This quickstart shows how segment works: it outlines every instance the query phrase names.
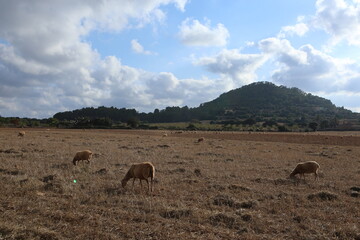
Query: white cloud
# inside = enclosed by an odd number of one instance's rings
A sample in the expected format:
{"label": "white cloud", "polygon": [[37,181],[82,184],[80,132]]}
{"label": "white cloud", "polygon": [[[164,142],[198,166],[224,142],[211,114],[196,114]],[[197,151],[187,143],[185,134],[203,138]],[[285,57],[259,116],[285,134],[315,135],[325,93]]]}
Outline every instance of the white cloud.
{"label": "white cloud", "polygon": [[284,38],[287,36],[292,36],[296,34],[296,35],[301,36],[305,35],[309,30],[308,26],[304,23],[298,23],[292,26],[288,26],[282,27],[282,28],[278,36],[278,37],[283,38]]}
{"label": "white cloud", "polygon": [[[316,49],[310,45],[305,45],[296,50],[287,39],[268,38],[259,42],[260,49],[266,54],[270,54],[277,67],[272,74],[272,78],[274,82],[288,86],[297,87],[306,91],[314,92],[318,91],[333,92],[349,89],[359,77],[360,66],[348,59],[340,59],[332,57]],[[356,91],[360,90],[358,87]]]}
{"label": "white cloud", "polygon": [[183,21],[180,27],[179,36],[180,39],[183,44],[191,46],[201,46],[205,47],[212,46],[225,46],[229,37],[229,33],[223,24],[218,24],[212,28],[209,21],[206,21],[204,25],[197,20],[192,20],[188,18]]}
{"label": "white cloud", "polygon": [[178,9],[182,11],[183,13],[185,10],[185,6],[188,1],[189,0],[176,0],[175,3]]}
{"label": "white cloud", "polygon": [[133,39],[132,41],[131,39],[131,47],[133,51],[139,54],[150,55],[156,55],[156,53],[146,50],[144,50],[144,47],[139,43],[137,39]]}
{"label": "white cloud", "polygon": [[153,96],[151,104],[162,107],[187,105],[191,107],[197,106],[200,103],[211,100],[217,97],[222,93],[229,90],[227,83],[222,80],[224,79],[209,79],[205,77],[201,79],[179,79],[171,73],[164,72],[159,74],[155,74],[149,78],[146,82],[147,88],[146,94]]}
{"label": "white cloud", "polygon": [[145,81],[154,75],[141,70],[122,65],[119,59],[110,56],[102,59],[96,50],[87,42],[82,40],[92,31],[98,31],[119,32],[126,28],[139,27],[151,22],[163,21],[167,15],[161,9],[162,5],[173,4],[181,11],[185,11],[186,0],[177,0],[121,1],[109,0],[104,5],[102,1],[88,1],[82,0],[74,2],[67,0],[57,0],[49,2],[40,0],[29,1],[25,0],[0,2],[0,112],[2,116],[50,117],[56,112],[89,106],[108,105],[123,107],[138,107],[143,110],[156,100],[156,96],[147,94]]}
{"label": "white cloud", "polygon": [[238,51],[240,50],[234,49],[230,50],[224,49],[215,56],[213,57],[204,57],[195,62],[195,64],[203,66],[210,72],[217,73],[221,75],[223,79],[228,79],[231,88],[238,87],[252,82],[257,80],[256,70],[263,65],[266,60],[267,60],[267,56],[262,54],[243,54]]}
{"label": "white cloud", "polygon": [[328,93],[320,91],[319,92],[315,92],[313,93],[317,95],[323,97],[327,99],[332,99],[332,102],[336,102],[337,104],[335,105],[342,107],[344,107],[352,111],[359,112],[360,114],[360,108],[358,104],[360,101],[360,93],[358,92],[354,92],[350,90],[342,90],[340,91]]}
{"label": "white cloud", "polygon": [[287,62],[287,64],[292,65],[300,63],[305,64],[306,64],[307,60],[307,56],[304,52],[297,50],[291,46],[291,44],[288,40],[284,39],[272,38],[266,38],[268,39],[261,40],[259,43],[259,47],[265,54],[274,55],[281,61],[283,62]]}
{"label": "white cloud", "polygon": [[353,45],[360,46],[360,6],[358,1],[332,0],[317,0],[316,5],[317,10],[315,15],[311,23],[310,23],[312,27],[318,28],[322,29],[332,36],[331,37],[330,45],[335,45],[342,41],[346,41],[348,44]]}

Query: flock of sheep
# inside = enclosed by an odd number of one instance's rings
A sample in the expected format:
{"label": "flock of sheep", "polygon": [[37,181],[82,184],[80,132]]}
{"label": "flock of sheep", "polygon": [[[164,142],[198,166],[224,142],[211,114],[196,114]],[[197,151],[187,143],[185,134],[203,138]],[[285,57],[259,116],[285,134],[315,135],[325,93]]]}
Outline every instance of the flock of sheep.
{"label": "flock of sheep", "polygon": [[[153,164],[149,162],[145,162],[141,163],[133,164],[130,168],[121,182],[124,189],[128,181],[132,178],[133,178],[133,184],[134,186],[135,179],[140,179],[140,184],[142,187],[142,180],[143,180],[147,181],[148,191],[153,191],[153,180],[155,176],[155,168]],[[76,153],[73,159],[73,164],[76,166],[79,161],[87,161],[89,164],[93,153],[89,150],[85,150]],[[149,182],[148,180],[150,177],[150,185],[149,187]]]}
{"label": "flock of sheep", "polygon": [[[153,191],[153,182],[155,175],[155,168],[153,164],[149,162],[144,162],[142,163],[137,163],[132,165],[121,182],[122,186],[124,189],[129,180],[133,178],[133,186],[136,179],[140,179],[140,184],[142,187],[142,180],[147,181],[148,191]],[[305,181],[305,174],[314,174],[315,180],[318,178],[318,172],[320,165],[315,161],[308,161],[306,162],[298,163],[294,170],[290,173],[289,177],[292,179],[296,179],[296,175],[299,174],[301,179],[302,176]],[[73,164],[76,166],[79,161],[85,161],[89,164],[93,154],[90,150],[83,150],[85,151],[80,151],[76,153],[73,159]],[[17,136],[24,137],[25,135],[25,131],[20,131]],[[206,139],[202,137],[197,140],[198,143],[202,142]],[[150,179],[150,186],[149,183],[149,177]]]}

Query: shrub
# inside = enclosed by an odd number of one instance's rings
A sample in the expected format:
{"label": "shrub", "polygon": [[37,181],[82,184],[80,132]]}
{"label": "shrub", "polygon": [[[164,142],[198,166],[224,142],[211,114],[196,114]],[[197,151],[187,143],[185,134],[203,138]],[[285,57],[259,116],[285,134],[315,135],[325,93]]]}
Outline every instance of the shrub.
{"label": "shrub", "polygon": [[338,199],[338,196],[336,194],[329,192],[324,191],[320,192],[313,194],[308,195],[308,199],[311,200],[315,200],[330,201]]}

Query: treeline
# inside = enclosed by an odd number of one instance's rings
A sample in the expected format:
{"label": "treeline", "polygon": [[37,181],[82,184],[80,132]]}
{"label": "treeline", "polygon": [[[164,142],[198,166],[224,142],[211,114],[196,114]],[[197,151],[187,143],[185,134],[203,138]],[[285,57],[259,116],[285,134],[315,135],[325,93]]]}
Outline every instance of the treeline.
{"label": "treeline", "polygon": [[[357,119],[338,119],[334,117],[330,119],[324,119],[318,116],[314,119],[309,119],[302,117],[293,121],[289,119],[277,119],[275,118],[265,119],[258,117],[252,117],[244,119],[226,119],[206,121],[202,121],[195,119],[181,123],[173,122],[168,121],[164,124],[159,123],[157,119],[153,117],[165,113],[167,110],[159,111],[156,110],[153,114],[129,114],[125,121],[116,121],[106,117],[94,117],[92,118],[80,116],[73,120],[64,119],[60,120],[56,118],[41,119],[19,118],[8,118],[0,117],[0,127],[18,127],[23,128],[30,127],[34,128],[39,127],[74,128],[83,129],[87,128],[106,129],[150,129],[191,130],[242,131],[281,131],[279,132],[296,131],[339,130],[360,130],[360,121]],[[151,116],[153,120],[158,122],[151,123],[140,118],[140,116]]]}
{"label": "treeline", "polygon": [[83,118],[96,119],[103,118],[107,118],[113,121],[118,122],[126,122],[131,119],[135,118],[142,122],[153,123],[178,122],[186,122],[190,121],[194,119],[203,120],[214,120],[218,117],[215,115],[204,114],[196,108],[190,108],[186,106],[182,107],[167,107],[163,110],[155,109],[154,112],[144,113],[140,113],[133,109],[129,109],[123,108],[119,109],[114,107],[106,107],[102,106],[97,108],[91,107],[84,108],[72,111],[68,111],[54,114],[54,118],[55,118],[61,121],[66,120],[75,120]]}
{"label": "treeline", "polygon": [[7,125],[35,127],[40,125],[64,128],[156,128],[154,124],[187,122],[192,123],[207,122],[213,125],[220,124],[224,130],[238,129],[269,130],[277,129],[283,131],[294,129],[306,129],[315,130],[338,129],[340,125],[352,129],[357,128],[360,115],[342,107],[337,107],[329,100],[304,92],[300,89],[274,85],[268,82],[258,82],[221,94],[218,98],[194,108],[173,106],[161,110],[157,109],[148,113],[141,113],[133,109],[100,106],[96,108],[90,107],[69,111],[56,113],[52,118],[42,120],[32,119],[12,119],[2,118],[0,123],[3,127]]}
{"label": "treeline", "polygon": [[58,127],[59,122],[60,121],[54,118],[41,119],[31,118],[8,117],[1,117],[0,115],[0,127],[49,127]]}

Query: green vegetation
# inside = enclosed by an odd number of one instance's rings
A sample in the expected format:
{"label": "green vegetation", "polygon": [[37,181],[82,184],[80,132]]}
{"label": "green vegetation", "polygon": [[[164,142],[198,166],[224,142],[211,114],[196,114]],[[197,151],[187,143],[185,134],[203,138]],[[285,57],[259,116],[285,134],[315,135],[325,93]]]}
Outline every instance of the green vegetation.
{"label": "green vegetation", "polygon": [[212,101],[204,103],[195,108],[183,107],[167,107],[162,110],[156,109],[152,112],[146,113],[140,113],[133,109],[106,107],[102,106],[97,108],[90,107],[69,111],[56,113],[53,118],[41,121],[34,119],[1,119],[0,125],[30,126],[34,127],[42,125],[53,126],[61,128],[134,128],[151,129],[164,128],[168,129],[209,130],[250,131],[306,131],[329,130],[359,130],[359,124],[360,114],[352,112],[342,107],[337,107],[329,100],[304,92],[297,88],[289,88],[282,86],[277,86],[268,82],[258,82],[224,93]]}

